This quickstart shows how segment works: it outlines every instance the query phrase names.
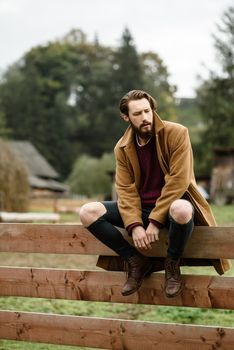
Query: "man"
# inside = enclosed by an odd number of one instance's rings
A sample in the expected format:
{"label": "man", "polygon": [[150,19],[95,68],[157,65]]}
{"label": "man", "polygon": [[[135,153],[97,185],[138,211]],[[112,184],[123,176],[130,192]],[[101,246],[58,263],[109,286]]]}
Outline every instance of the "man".
{"label": "man", "polygon": [[[192,233],[194,224],[207,225],[215,225],[215,220],[208,204],[202,196],[196,186],[193,169],[193,159],[188,130],[182,125],[166,121],[162,121],[156,112],[156,101],[146,92],[139,90],[133,90],[126,94],[120,101],[120,110],[123,120],[130,124],[126,131],[115,147],[116,167],[116,189],[118,197],[117,202],[99,202],[87,203],[81,208],[80,217],[83,224],[93,235],[113,250],[128,263],[128,278],[122,289],[122,296],[130,295],[139,289],[144,278],[152,272],[153,267],[152,260],[142,254],[144,250],[150,249],[152,244],[157,241],[160,228],[164,226],[168,227],[169,233],[169,244],[165,261],[165,292],[168,297],[174,297],[181,293],[182,287],[182,281],[180,271],[180,260],[187,242]],[[116,227],[125,227],[132,237],[134,246],[130,245]],[[220,266],[216,267],[222,273],[229,268],[228,261],[217,261]]]}

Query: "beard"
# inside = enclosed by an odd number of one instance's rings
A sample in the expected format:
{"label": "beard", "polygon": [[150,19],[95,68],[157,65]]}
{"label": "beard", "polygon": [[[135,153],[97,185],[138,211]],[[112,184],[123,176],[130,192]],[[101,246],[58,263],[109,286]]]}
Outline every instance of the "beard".
{"label": "beard", "polygon": [[[131,126],[136,135],[141,138],[147,140],[152,137],[154,132],[153,131],[153,124],[151,123],[143,123],[138,127],[137,127],[130,121]],[[146,131],[145,129],[146,127]]]}

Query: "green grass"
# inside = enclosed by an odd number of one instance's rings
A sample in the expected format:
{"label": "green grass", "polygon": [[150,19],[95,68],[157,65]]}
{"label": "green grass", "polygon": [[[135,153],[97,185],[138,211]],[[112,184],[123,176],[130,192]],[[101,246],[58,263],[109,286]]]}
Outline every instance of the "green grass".
{"label": "green grass", "polygon": [[[148,321],[170,322],[192,324],[198,324],[234,327],[234,311],[228,310],[204,309],[180,307],[172,307],[152,305],[141,305],[119,304],[77,301],[54,300],[42,299],[5,297],[0,299],[0,309],[42,312],[86,316],[93,316],[141,320]],[[95,264],[96,258],[87,256],[81,257],[73,255],[69,256],[62,255],[26,254],[16,254],[0,253],[0,265],[37,266],[49,267],[80,268],[95,268]],[[80,347],[59,346],[44,344],[40,344],[19,342],[0,340],[0,350],[55,350],[88,349]],[[216,218],[219,225],[228,226],[234,226],[234,205],[230,206],[218,207],[212,206]],[[182,273],[199,274],[216,274],[212,267],[182,267]],[[234,267],[226,274],[234,276]],[[73,221],[75,217],[69,215],[69,220]],[[64,222],[67,222],[66,214],[63,218]]]}
{"label": "green grass", "polygon": [[211,205],[214,215],[217,221],[218,225],[223,226],[234,226],[234,205],[230,205],[220,206]]}
{"label": "green grass", "polygon": [[47,350],[72,350],[76,349],[83,350],[94,349],[92,348],[75,347],[71,346],[55,345],[43,344],[33,343],[14,341],[0,340],[0,350]]}

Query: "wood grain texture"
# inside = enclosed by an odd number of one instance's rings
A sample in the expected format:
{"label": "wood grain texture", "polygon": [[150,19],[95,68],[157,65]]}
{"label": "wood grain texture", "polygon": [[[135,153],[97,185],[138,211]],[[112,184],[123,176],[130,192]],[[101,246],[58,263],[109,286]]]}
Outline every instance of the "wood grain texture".
{"label": "wood grain texture", "polygon": [[126,278],[125,273],[121,272],[86,271],[59,269],[27,268],[0,267],[0,296],[21,296],[57,299],[78,300],[141,304],[158,305],[168,305],[210,308],[234,309],[234,277],[187,275],[183,276],[185,284],[185,288],[181,295],[171,299],[166,297],[164,291],[164,273],[155,273],[145,280],[138,292],[126,297],[121,296],[121,290]]}
{"label": "wood grain texture", "polygon": [[[185,350],[216,350],[221,349],[234,350],[234,328],[225,328],[202,326],[158,323],[89,317],[7,311],[0,311],[0,338],[5,339],[100,348],[104,349],[125,350]],[[90,271],[82,271],[70,269],[21,268],[17,267],[0,267],[0,296],[20,296],[57,299],[78,300],[157,305],[186,306],[208,308],[218,308],[234,310],[234,277],[230,277],[187,275],[183,276],[185,287],[181,295],[175,298],[166,298],[164,292],[164,273],[155,273],[144,280],[142,285],[138,292],[125,298],[120,294],[126,275],[122,272]],[[0,251],[7,252],[55,253],[74,254],[115,255],[112,251],[99,242],[81,225],[15,224],[0,224]],[[219,258],[234,258],[234,228],[228,227],[196,227],[183,257],[212,259]],[[155,243],[148,255],[161,257],[165,257],[168,244],[167,231],[161,229],[159,242]],[[121,231],[125,238],[131,242],[125,231]]]}
{"label": "wood grain texture", "polygon": [[69,345],[91,347],[96,347],[104,349],[127,350],[150,350],[154,349],[161,350],[199,350],[217,349],[233,350],[234,346],[234,329],[202,326],[157,323],[108,319],[85,317],[56,315],[33,313],[20,312],[0,311],[0,339],[6,339]]}
{"label": "wood grain texture", "polygon": [[[5,224],[3,222],[0,226],[0,252],[21,252],[44,253],[84,254],[99,255],[116,255],[112,250],[106,247],[88,232],[83,226],[79,225],[39,224]],[[183,255],[184,257],[195,258],[206,258],[210,259],[225,258],[234,259],[234,227],[196,227]],[[168,244],[168,237],[166,229],[160,231],[159,241],[153,244],[153,249],[145,254],[150,256],[165,257]],[[132,240],[128,236],[124,230],[121,230],[124,236],[132,244]]]}

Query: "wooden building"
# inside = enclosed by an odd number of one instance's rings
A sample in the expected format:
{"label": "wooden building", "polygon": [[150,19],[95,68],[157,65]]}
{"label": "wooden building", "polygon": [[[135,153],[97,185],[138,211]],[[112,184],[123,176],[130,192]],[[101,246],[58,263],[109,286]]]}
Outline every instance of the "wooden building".
{"label": "wooden building", "polygon": [[210,194],[211,200],[220,205],[231,203],[234,199],[234,148],[231,147],[227,148],[223,148],[219,147],[214,149],[214,164],[211,175]]}
{"label": "wooden building", "polygon": [[28,172],[30,187],[31,185],[32,195],[34,197],[52,197],[66,194],[70,188],[64,184],[59,181],[59,175],[55,169],[49,163],[30,142],[26,141],[9,141],[8,144],[13,151],[24,163]]}

